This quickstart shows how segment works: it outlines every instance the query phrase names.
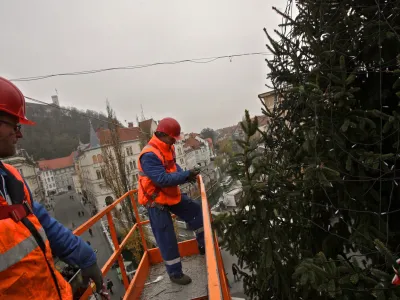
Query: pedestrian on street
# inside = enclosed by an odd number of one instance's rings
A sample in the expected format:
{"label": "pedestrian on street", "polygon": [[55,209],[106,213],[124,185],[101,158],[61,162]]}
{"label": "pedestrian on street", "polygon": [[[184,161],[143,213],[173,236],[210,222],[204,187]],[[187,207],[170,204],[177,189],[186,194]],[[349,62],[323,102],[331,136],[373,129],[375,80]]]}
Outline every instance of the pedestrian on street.
{"label": "pedestrian on street", "polygon": [[72,223],[72,227],[74,230],[75,226],[75,223],[73,221]]}
{"label": "pedestrian on street", "polygon": [[113,296],[113,289],[112,291],[113,286],[113,282],[108,278],[107,281],[107,288],[110,292]]}
{"label": "pedestrian on street", "polygon": [[90,235],[92,237],[93,237],[93,233],[91,228],[90,227],[88,231]]}
{"label": "pedestrian on street", "polygon": [[81,212],[79,210],[78,212],[78,216],[80,217],[81,216]]}
{"label": "pedestrian on street", "polygon": [[[2,245],[0,275],[0,294],[2,299],[24,299],[28,298],[43,299],[73,299],[71,286],[66,281],[56,268],[52,256],[56,256],[70,265],[77,265],[82,271],[82,276],[85,282],[94,281],[99,292],[103,284],[102,274],[97,262],[95,252],[82,239],[76,236],[60,223],[49,215],[45,208],[33,199],[29,188],[22,176],[17,169],[10,165],[0,162],[0,245]],[[0,160],[15,155],[17,142],[22,136],[20,124],[29,125],[36,124],[25,117],[25,99],[22,92],[11,82],[0,77]]]}
{"label": "pedestrian on street", "polygon": [[238,276],[238,271],[239,269],[237,265],[233,263],[232,266],[232,272],[234,276],[234,282],[240,281],[239,274]]}
{"label": "pedestrian on street", "polygon": [[88,240],[87,243],[90,247],[91,245],[91,244]]}
{"label": "pedestrian on street", "polygon": [[204,254],[205,250],[204,245],[204,238],[202,212],[199,204],[189,198],[186,194],[182,194],[180,190],[179,185],[189,182],[194,182],[199,173],[198,169],[184,171],[176,162],[174,144],[181,137],[181,128],[179,123],[175,119],[169,118],[164,118],[159,123],[153,136],[147,145],[142,150],[139,156],[138,166],[139,172],[139,180],[138,199],[139,203],[147,208],[151,226],[154,236],[158,245],[168,273],[171,281],[181,285],[189,284],[192,281],[190,277],[183,273],[182,266],[175,233],[171,215],[173,213],[186,222],[191,230],[195,232],[200,254]]}
{"label": "pedestrian on street", "polygon": [[84,211],[81,212],[82,216],[84,216]]}

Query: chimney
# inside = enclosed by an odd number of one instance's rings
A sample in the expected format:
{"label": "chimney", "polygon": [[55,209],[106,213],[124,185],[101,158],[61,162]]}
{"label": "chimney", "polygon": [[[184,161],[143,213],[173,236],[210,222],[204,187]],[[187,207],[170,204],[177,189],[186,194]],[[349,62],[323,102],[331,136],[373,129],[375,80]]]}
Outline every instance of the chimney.
{"label": "chimney", "polygon": [[59,104],[58,95],[53,95],[52,97],[51,95],[52,101],[52,103],[55,105],[59,106]]}
{"label": "chimney", "polygon": [[128,122],[128,128],[133,128],[133,122]]}

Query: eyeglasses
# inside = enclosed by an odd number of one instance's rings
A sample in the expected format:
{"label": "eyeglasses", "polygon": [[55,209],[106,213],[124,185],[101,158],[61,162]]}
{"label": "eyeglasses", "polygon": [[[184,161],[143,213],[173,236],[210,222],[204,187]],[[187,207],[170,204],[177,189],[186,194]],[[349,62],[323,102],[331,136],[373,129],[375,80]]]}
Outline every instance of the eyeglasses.
{"label": "eyeglasses", "polygon": [[0,120],[0,124],[2,123],[7,125],[13,128],[15,132],[20,132],[21,130],[21,125],[19,124],[14,124],[10,122],[2,120]]}

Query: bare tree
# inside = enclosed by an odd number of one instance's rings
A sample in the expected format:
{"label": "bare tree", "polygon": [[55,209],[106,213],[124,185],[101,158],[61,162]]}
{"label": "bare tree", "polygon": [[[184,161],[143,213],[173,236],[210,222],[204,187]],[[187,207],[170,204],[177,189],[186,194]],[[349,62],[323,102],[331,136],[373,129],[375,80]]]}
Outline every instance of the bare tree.
{"label": "bare tree", "polygon": [[[106,186],[112,191],[116,198],[118,198],[133,188],[133,178],[132,170],[127,163],[125,153],[123,149],[120,137],[120,124],[116,118],[115,114],[109,103],[107,101],[107,116],[109,124],[109,131],[101,131],[101,147],[103,162],[101,170]],[[122,211],[131,228],[136,221],[133,211],[132,204],[129,199],[121,202]],[[125,223],[121,221],[121,225],[126,228],[127,227]]]}

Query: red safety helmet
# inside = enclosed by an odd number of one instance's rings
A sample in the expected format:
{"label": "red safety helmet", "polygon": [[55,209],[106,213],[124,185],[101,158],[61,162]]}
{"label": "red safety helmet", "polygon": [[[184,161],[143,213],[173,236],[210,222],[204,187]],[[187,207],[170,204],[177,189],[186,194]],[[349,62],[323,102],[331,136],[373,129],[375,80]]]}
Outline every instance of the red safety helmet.
{"label": "red safety helmet", "polygon": [[21,91],[12,83],[8,80],[4,78],[0,77],[0,111],[3,111],[18,118],[19,118],[19,123],[29,125],[34,125],[35,123],[27,119],[25,115],[25,99]]}
{"label": "red safety helmet", "polygon": [[167,117],[159,121],[156,131],[164,133],[173,138],[177,140],[181,139],[181,126],[175,119]]}

